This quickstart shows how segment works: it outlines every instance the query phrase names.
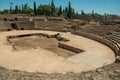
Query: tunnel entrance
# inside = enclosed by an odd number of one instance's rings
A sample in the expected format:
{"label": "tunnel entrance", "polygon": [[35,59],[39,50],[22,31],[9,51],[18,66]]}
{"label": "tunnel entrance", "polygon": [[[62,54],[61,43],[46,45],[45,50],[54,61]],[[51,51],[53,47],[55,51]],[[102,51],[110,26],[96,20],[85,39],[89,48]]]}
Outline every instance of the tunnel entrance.
{"label": "tunnel entrance", "polygon": [[15,18],[15,21],[18,21],[18,18]]}
{"label": "tunnel entrance", "polygon": [[7,21],[7,18],[4,18],[4,21]]}
{"label": "tunnel entrance", "polygon": [[18,29],[16,23],[11,23],[12,30],[13,29],[19,30]]}
{"label": "tunnel entrance", "polygon": [[24,28],[20,28],[20,30],[24,30]]}

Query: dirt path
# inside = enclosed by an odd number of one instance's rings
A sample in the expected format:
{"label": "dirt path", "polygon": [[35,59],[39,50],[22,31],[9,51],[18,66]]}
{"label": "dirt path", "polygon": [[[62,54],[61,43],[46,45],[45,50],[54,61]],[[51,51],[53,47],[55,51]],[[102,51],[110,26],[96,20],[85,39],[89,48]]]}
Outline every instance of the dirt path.
{"label": "dirt path", "polygon": [[54,34],[59,32],[45,31],[38,31],[32,30],[27,31],[23,30],[25,31],[16,31],[4,32],[0,32],[0,66],[2,66],[10,69],[14,69],[22,71],[35,72],[64,72],[68,71],[69,72],[71,71],[76,72],[87,71],[93,69],[95,69],[104,65],[110,64],[114,62],[115,61],[114,52],[109,48],[108,47],[93,40],[79,36],[68,33],[60,33],[62,36],[68,38],[70,41],[66,43],[66,44],[74,46],[83,50],[85,50],[85,52],[72,56],[68,58],[63,58],[65,57],[59,56],[57,55],[52,52],[45,50],[41,48],[27,50],[19,51],[13,51],[11,46],[9,45],[7,45],[6,36],[12,35],[16,35],[32,33],[41,33]]}

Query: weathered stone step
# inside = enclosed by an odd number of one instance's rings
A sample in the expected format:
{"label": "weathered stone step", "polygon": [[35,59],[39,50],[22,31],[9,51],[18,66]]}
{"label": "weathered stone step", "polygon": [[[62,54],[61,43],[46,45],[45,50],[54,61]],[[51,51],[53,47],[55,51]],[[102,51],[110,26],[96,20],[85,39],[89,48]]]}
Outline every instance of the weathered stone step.
{"label": "weathered stone step", "polygon": [[120,44],[116,41],[111,38],[107,38],[107,39],[115,44],[116,44],[116,45],[119,49],[120,51]]}

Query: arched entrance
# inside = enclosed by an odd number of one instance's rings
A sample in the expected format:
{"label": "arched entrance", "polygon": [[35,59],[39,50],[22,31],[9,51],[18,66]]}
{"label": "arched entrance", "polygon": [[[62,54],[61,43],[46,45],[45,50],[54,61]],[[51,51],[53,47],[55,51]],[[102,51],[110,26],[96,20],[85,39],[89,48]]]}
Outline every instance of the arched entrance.
{"label": "arched entrance", "polygon": [[16,29],[17,30],[18,29],[16,23],[11,23],[11,25],[12,29]]}

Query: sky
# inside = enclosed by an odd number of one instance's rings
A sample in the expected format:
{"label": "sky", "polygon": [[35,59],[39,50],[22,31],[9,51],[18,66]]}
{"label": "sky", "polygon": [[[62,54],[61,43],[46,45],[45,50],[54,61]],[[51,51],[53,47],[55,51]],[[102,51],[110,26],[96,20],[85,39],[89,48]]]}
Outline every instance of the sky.
{"label": "sky", "polygon": [[[91,13],[93,9],[96,13],[102,14],[106,13],[111,14],[115,14],[120,15],[120,0],[54,0],[55,5],[58,7],[60,6],[60,5],[64,7],[67,6],[68,6],[68,2],[70,1],[73,8],[80,13],[81,13],[81,10],[84,10],[85,13]],[[0,0],[0,10],[7,9],[11,8],[10,7],[10,2],[13,2],[13,7],[16,5],[21,5],[27,3],[31,6],[29,7],[33,7],[33,1],[35,0]],[[51,3],[51,0],[36,0],[37,6],[40,4],[47,4]]]}

